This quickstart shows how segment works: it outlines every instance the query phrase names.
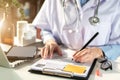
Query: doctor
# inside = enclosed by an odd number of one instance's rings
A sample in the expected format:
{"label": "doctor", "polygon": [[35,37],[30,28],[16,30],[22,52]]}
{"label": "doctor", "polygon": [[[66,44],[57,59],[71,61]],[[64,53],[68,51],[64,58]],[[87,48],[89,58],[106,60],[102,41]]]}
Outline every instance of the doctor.
{"label": "doctor", "polygon": [[[37,15],[33,22],[33,24],[42,29],[42,38],[45,45],[41,50],[41,56],[46,59],[47,58],[52,58],[53,56],[54,51],[55,51],[60,55],[62,56],[62,53],[60,48],[58,44],[62,44],[71,49],[73,49],[77,51],[75,55],[73,55],[73,59],[78,62],[89,62],[96,58],[104,57],[104,55],[108,57],[109,59],[114,60],[119,56],[120,56],[120,13],[119,9],[120,7],[120,0],[45,0],[45,1],[41,9]],[[79,49],[83,47],[83,45],[97,32],[99,32],[99,34],[88,46],[88,47],[80,51],[78,51]]]}

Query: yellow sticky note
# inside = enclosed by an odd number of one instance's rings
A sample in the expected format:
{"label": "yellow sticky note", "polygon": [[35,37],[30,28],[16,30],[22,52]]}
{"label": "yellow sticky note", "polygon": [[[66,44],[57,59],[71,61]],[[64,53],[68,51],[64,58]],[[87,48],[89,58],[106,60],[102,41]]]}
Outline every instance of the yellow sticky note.
{"label": "yellow sticky note", "polygon": [[76,73],[81,74],[85,73],[86,69],[86,67],[85,66],[81,66],[69,64],[65,66],[63,70],[66,71]]}

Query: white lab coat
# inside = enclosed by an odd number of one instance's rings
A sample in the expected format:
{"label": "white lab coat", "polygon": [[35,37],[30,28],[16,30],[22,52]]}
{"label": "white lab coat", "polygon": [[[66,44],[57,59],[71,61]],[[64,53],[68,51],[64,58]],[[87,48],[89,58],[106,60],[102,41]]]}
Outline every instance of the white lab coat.
{"label": "white lab coat", "polygon": [[[74,0],[65,0],[65,8],[63,8],[62,0],[45,0],[45,1],[41,9],[36,17],[33,22],[33,24],[42,29],[42,37],[44,42],[45,42],[50,39],[54,39],[55,40],[59,43],[61,43],[68,47],[72,49],[80,49],[93,35],[97,32],[99,32],[99,35],[88,45],[91,46],[97,46],[102,48],[102,46],[114,44],[120,44],[120,10],[119,12],[120,4],[120,0],[100,0],[100,5],[98,11],[98,16],[100,20],[100,22],[98,25],[94,26],[90,24],[89,19],[89,18],[93,16],[94,14],[95,9],[98,3],[97,0],[89,0],[82,8],[79,1],[80,0],[76,0],[79,10],[77,10],[74,3],[72,1]],[[120,56],[120,51],[119,54]]]}

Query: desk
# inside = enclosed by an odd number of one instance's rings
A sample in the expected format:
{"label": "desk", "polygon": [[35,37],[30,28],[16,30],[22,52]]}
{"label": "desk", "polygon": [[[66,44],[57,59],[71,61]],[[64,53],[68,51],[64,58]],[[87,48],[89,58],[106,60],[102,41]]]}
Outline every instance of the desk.
{"label": "desk", "polygon": [[[13,69],[11,69],[0,67],[0,79],[3,80],[75,80],[73,79],[69,79],[60,77],[52,76],[44,75],[40,74],[36,74],[28,72],[29,69],[31,65],[35,62],[36,62],[37,59],[29,62],[27,62]],[[111,63],[114,63],[112,72],[111,70],[107,71],[100,70],[100,71],[102,74],[101,78],[100,76],[99,79],[100,80],[115,80],[113,79],[118,80],[119,80],[120,76],[119,78],[120,74],[120,71],[116,71],[114,68],[116,67],[114,65],[116,64],[113,62]],[[98,66],[98,64],[97,64],[92,73],[90,77],[89,76],[89,80],[98,80],[98,79],[95,75],[95,71]],[[118,63],[119,65],[119,69],[120,67],[120,62]]]}
{"label": "desk", "polygon": [[[29,71],[31,65],[38,60],[40,59],[35,59],[35,60],[27,62],[26,62],[23,64],[13,69],[11,69],[0,67],[0,80],[76,80],[74,79],[69,79],[60,77],[52,76],[45,75],[41,74],[36,74],[28,72],[28,69]],[[112,80],[116,79],[114,80],[119,80],[120,76],[119,78],[120,74],[120,56],[116,61],[116,62],[112,62],[113,64],[113,70],[106,71],[100,70],[100,71],[102,74],[102,76],[98,78],[95,74],[95,72],[99,65],[99,63],[97,63],[90,77],[89,76],[89,80]],[[116,68],[116,64],[119,64],[118,66],[119,70],[115,70],[118,68]],[[37,43],[37,46],[44,46],[42,45],[38,45]],[[117,61],[119,63],[116,63]]]}
{"label": "desk", "polygon": [[113,61],[111,61],[112,63],[112,68],[114,69],[106,71],[100,69],[101,76],[100,77],[96,76],[95,73],[94,71],[95,71],[98,67],[100,64],[97,64],[95,69],[94,70],[93,73],[94,72],[94,73],[94,75],[92,72],[92,75],[91,75],[89,80],[119,80],[120,78],[120,56],[117,60]]}

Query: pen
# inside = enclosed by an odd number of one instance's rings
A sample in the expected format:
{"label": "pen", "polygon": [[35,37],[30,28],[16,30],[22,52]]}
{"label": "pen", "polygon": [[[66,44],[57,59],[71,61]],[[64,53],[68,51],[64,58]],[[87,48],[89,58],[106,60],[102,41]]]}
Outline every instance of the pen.
{"label": "pen", "polygon": [[[88,46],[90,42],[92,42],[93,39],[95,39],[95,37],[100,33],[96,32],[90,40],[79,50],[77,51],[80,51],[87,47]],[[74,56],[78,53],[76,53],[72,56]],[[73,59],[72,58],[72,60],[73,60]]]}

